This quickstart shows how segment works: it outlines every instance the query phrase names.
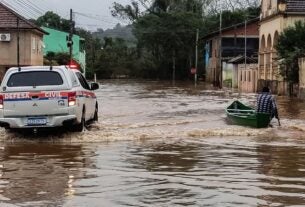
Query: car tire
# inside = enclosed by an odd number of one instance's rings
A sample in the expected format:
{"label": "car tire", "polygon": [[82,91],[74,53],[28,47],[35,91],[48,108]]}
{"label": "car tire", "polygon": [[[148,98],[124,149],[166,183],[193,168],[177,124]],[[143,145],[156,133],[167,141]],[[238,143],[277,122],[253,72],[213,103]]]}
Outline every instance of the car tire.
{"label": "car tire", "polygon": [[98,122],[98,105],[96,104],[94,115],[93,121]]}
{"label": "car tire", "polygon": [[82,132],[84,131],[86,127],[85,114],[85,110],[83,109],[81,120],[81,121],[80,123],[73,126],[73,131],[78,132]]}

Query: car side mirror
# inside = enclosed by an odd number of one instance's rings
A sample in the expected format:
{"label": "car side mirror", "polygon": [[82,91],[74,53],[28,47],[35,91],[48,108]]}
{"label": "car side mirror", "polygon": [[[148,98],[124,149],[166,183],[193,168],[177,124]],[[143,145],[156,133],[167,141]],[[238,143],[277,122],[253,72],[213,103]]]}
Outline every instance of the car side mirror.
{"label": "car side mirror", "polygon": [[95,90],[99,89],[99,84],[94,82],[95,83],[91,83],[91,87],[90,88],[91,90]]}

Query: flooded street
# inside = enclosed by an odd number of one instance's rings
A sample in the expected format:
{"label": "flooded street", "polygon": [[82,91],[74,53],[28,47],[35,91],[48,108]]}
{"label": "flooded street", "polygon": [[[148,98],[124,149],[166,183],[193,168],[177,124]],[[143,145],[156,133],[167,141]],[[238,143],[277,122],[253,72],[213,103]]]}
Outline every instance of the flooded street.
{"label": "flooded street", "polygon": [[103,81],[97,93],[100,107],[99,122],[83,133],[57,132],[34,135],[26,135],[0,130],[0,207],[55,206],[73,207],[126,206],[247,206],[276,206],[305,206],[305,101],[277,97],[282,126],[279,127],[276,119],[272,123],[274,128],[258,129],[229,125],[226,121],[224,110],[235,98],[250,105],[255,105],[255,94],[240,94],[229,91],[212,90],[209,86],[199,85],[195,88],[192,84],[178,83],[174,86],[168,82],[138,81]]}

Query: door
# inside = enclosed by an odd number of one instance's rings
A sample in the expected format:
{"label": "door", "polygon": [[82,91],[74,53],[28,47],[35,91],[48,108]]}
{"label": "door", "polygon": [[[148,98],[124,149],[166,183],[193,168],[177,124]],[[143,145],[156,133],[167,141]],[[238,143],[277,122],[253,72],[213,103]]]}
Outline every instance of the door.
{"label": "door", "polygon": [[77,72],[76,74],[79,81],[82,87],[83,88],[82,93],[83,96],[86,109],[86,120],[92,119],[94,115],[96,99],[94,92],[92,92],[88,83],[84,77],[80,72]]}

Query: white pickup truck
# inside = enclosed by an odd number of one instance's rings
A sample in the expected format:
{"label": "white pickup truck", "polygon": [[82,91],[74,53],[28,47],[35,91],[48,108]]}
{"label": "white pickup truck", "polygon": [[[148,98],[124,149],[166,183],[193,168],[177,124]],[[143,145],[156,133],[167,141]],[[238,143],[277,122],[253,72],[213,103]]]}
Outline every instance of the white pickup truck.
{"label": "white pickup truck", "polygon": [[6,73],[2,81],[0,91],[0,126],[7,128],[15,128],[19,129],[28,128],[36,129],[40,128],[59,127],[63,126],[70,127],[75,131],[83,131],[87,124],[98,120],[98,104],[96,96],[93,91],[100,87],[97,83],[88,84],[81,72],[75,69],[71,69],[65,66],[31,66],[29,67],[10,68]]}

